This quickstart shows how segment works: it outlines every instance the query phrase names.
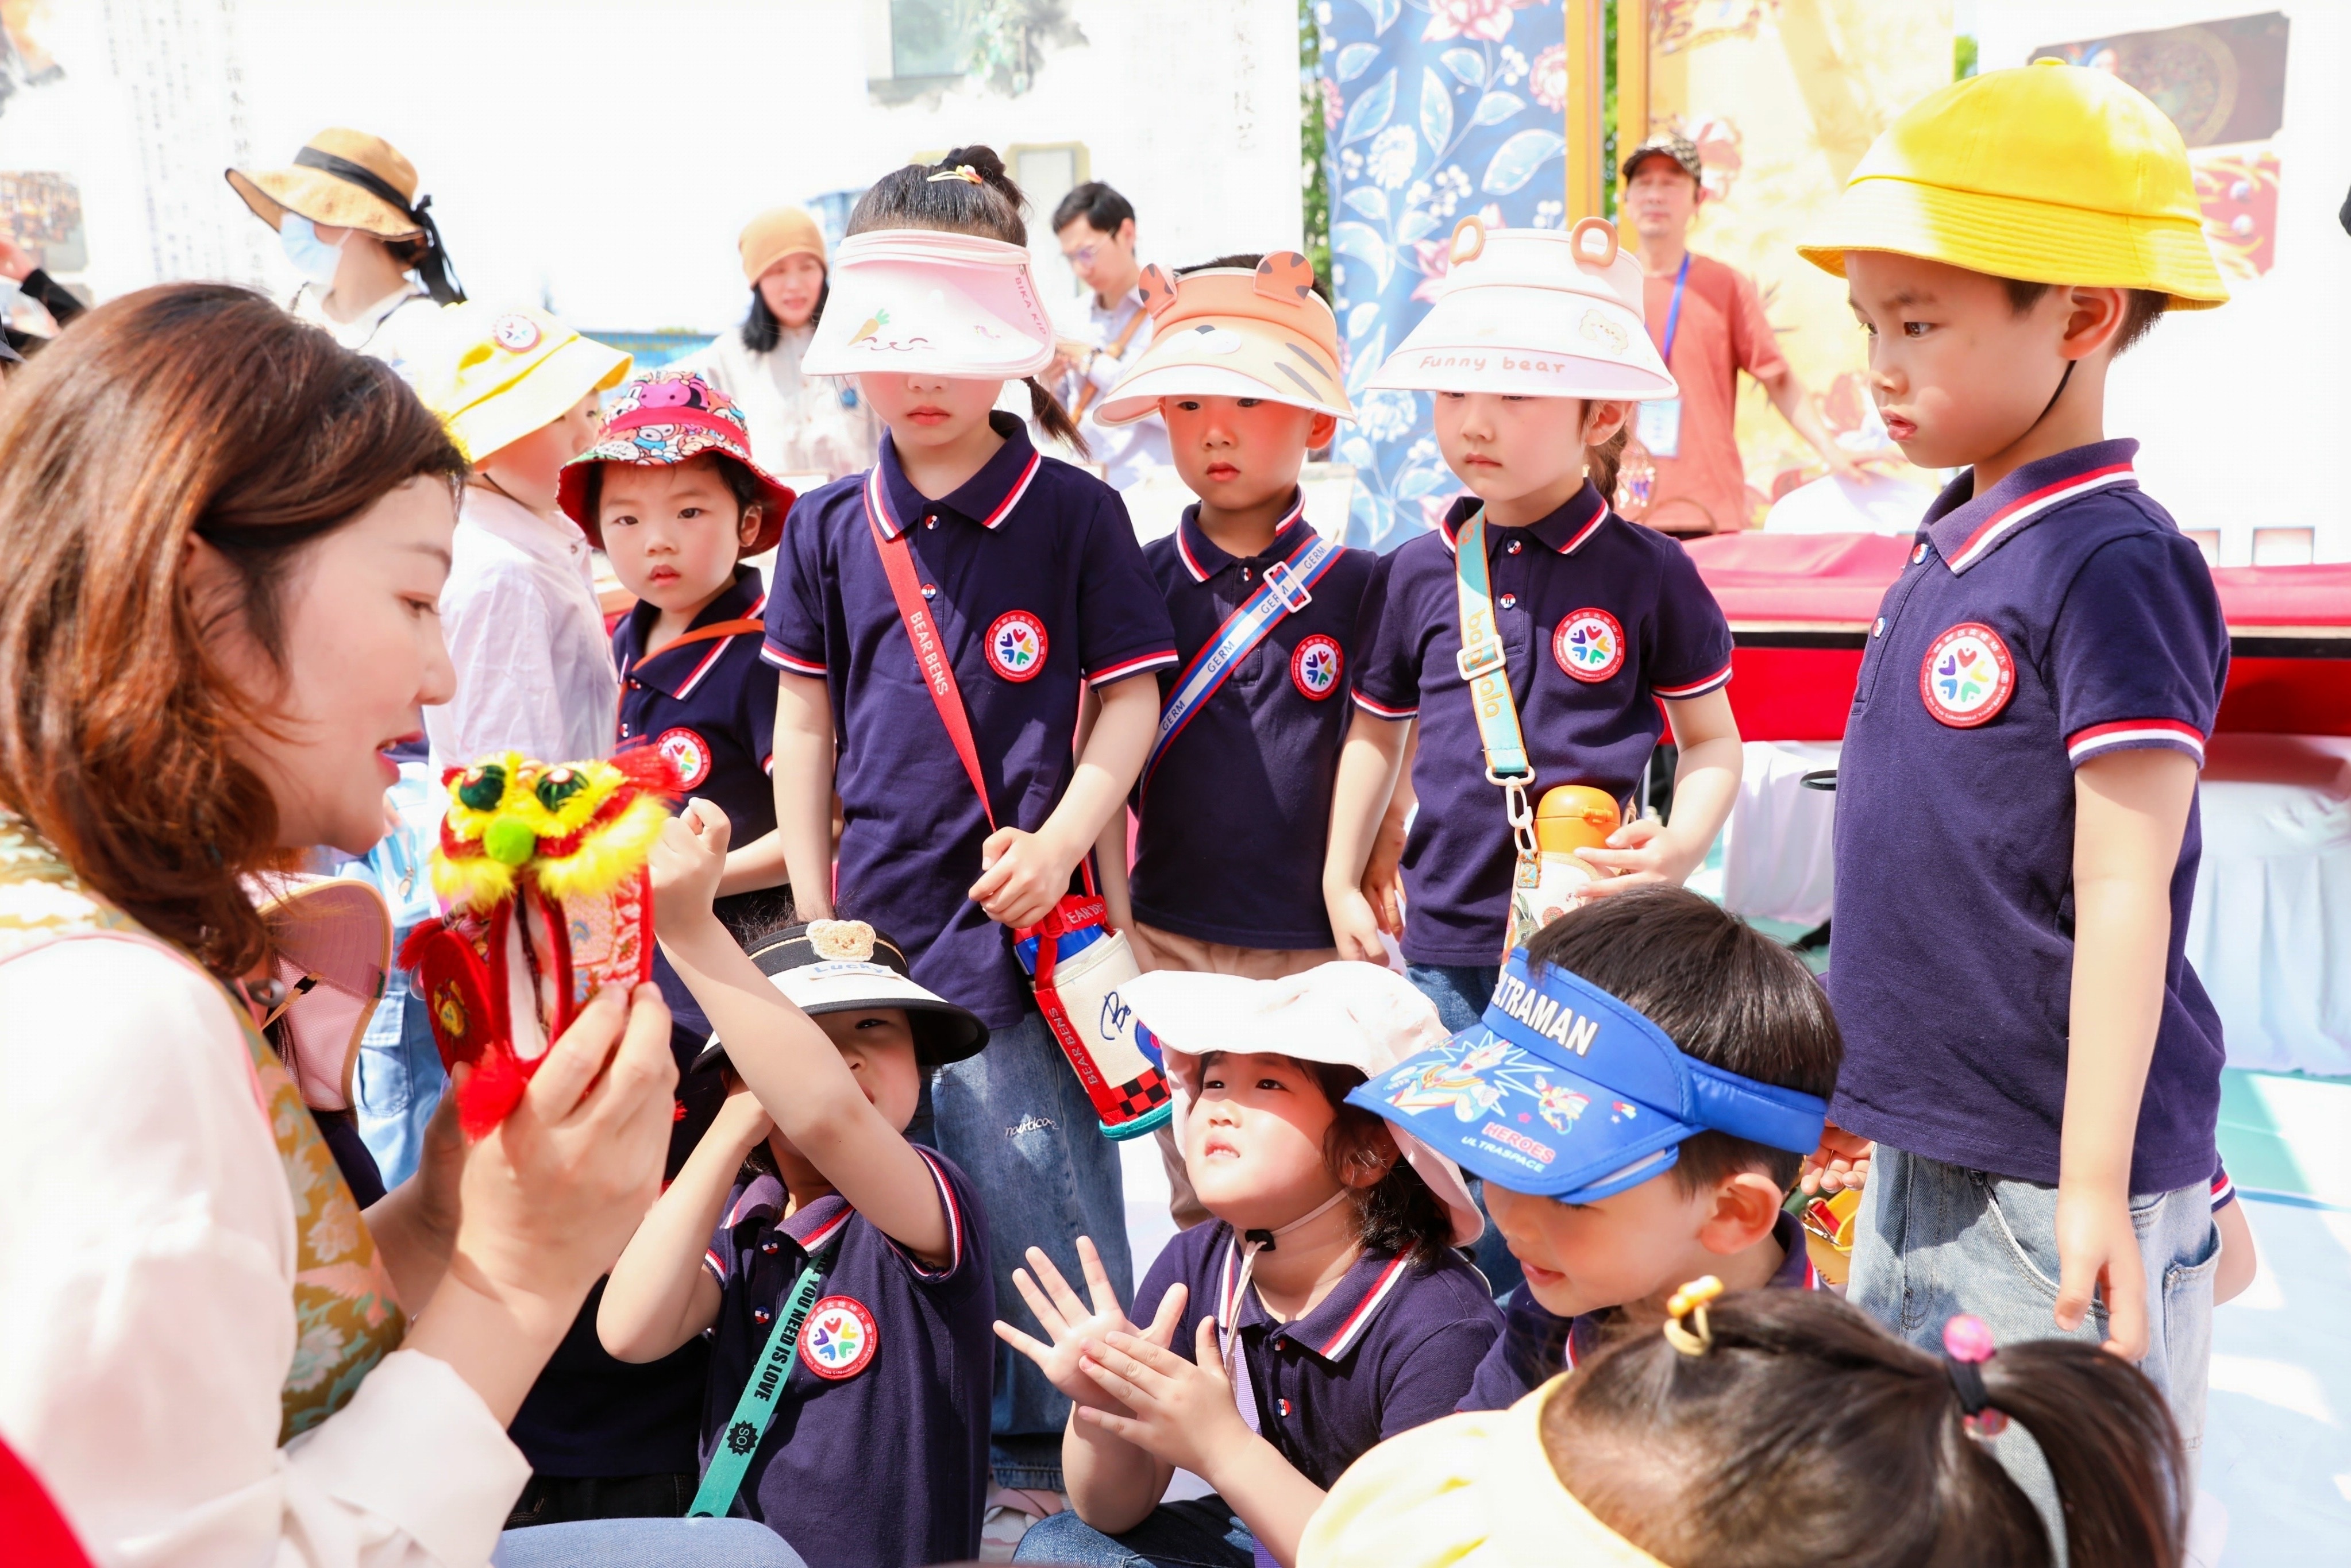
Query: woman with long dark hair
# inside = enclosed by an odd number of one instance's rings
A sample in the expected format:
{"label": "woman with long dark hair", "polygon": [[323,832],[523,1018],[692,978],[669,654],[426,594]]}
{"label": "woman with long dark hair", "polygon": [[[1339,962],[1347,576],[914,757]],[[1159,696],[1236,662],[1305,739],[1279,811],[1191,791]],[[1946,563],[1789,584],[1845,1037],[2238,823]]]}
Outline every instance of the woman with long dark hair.
{"label": "woman with long dark hair", "polygon": [[181,284],[141,291],[90,311],[0,398],[0,1438],[28,1462],[96,1557],[115,1565],[215,1561],[390,1566],[485,1563],[528,1469],[502,1428],[657,1190],[672,1112],[668,1015],[653,987],[598,996],[549,1053],[515,1116],[470,1147],[443,1121],[417,1176],[361,1213],[256,1021],[273,991],[266,931],[240,879],[312,845],[363,853],[384,833],[388,757],[454,685],[436,617],[465,461],[397,374],[237,287]]}
{"label": "woman with long dark hair", "polygon": [[812,338],[828,296],[828,256],[823,234],[815,219],[800,209],[785,206],[756,215],[741,233],[737,244],[751,298],[744,323],[683,364],[733,397],[750,427],[754,458],[770,472],[836,478],[870,468],[876,459],[883,425],[849,378],[811,378],[801,372],[801,358]]}

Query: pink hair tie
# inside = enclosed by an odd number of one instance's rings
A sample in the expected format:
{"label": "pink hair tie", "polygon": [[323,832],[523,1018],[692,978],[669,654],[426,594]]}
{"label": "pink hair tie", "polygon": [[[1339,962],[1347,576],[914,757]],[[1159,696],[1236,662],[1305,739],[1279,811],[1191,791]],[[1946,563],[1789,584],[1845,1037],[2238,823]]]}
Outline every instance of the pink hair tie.
{"label": "pink hair tie", "polygon": [[1959,1397],[1963,1413],[1963,1426],[1972,1436],[1986,1439],[1997,1437],[2009,1424],[2007,1416],[1991,1406],[1980,1369],[1996,1354],[1996,1343],[1989,1327],[1979,1317],[1962,1314],[1948,1319],[1943,1334],[1947,1372]]}

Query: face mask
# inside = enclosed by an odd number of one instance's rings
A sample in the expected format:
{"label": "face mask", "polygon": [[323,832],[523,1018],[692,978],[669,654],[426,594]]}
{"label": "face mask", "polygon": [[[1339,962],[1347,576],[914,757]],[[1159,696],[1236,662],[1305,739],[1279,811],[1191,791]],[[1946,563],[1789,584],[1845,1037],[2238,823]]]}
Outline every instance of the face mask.
{"label": "face mask", "polygon": [[332,286],[341,254],[340,244],[329,244],[319,238],[312,222],[290,212],[282,214],[279,229],[282,247],[290,264],[310,283],[322,288]]}

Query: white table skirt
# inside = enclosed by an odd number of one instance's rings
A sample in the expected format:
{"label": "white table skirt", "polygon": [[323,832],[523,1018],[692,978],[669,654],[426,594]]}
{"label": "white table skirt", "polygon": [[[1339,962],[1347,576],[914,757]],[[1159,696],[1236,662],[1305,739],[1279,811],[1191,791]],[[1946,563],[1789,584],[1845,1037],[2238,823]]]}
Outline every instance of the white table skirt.
{"label": "white table skirt", "polygon": [[[2339,770],[2291,764],[2291,748],[2301,747],[2303,762],[2332,753],[2343,743],[2227,736],[2215,745],[2215,773],[2227,742],[2241,739],[2257,748],[2237,773],[2275,764],[2294,780],[2207,776],[2199,788],[2204,842],[2186,950],[2223,1021],[2230,1065],[2255,1070],[2351,1075],[2351,763]],[[1732,912],[1810,926],[1829,917],[1833,900],[1831,836],[1834,795],[1802,787],[1802,774],[1836,765],[1837,742],[1747,742],[1742,783],[1722,844],[1722,901]]]}

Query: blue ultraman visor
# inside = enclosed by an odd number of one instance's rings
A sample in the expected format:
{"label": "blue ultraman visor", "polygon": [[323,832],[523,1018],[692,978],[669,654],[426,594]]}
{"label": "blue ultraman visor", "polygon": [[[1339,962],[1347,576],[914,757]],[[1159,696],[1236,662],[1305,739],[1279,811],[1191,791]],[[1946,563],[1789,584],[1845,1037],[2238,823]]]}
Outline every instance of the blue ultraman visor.
{"label": "blue ultraman visor", "polygon": [[1819,1146],[1827,1104],[1817,1096],[1747,1079],[1687,1056],[1648,1017],[1571,972],[1555,967],[1531,980],[1525,949],[1512,951],[1480,1023],[1357,1087],[1347,1100],[1390,1120],[1468,1171],[1512,1191],[1580,1203],[1610,1197],[1672,1168],[1683,1141],[1703,1129],[1719,1131],[1771,1147],[1809,1155]]}

